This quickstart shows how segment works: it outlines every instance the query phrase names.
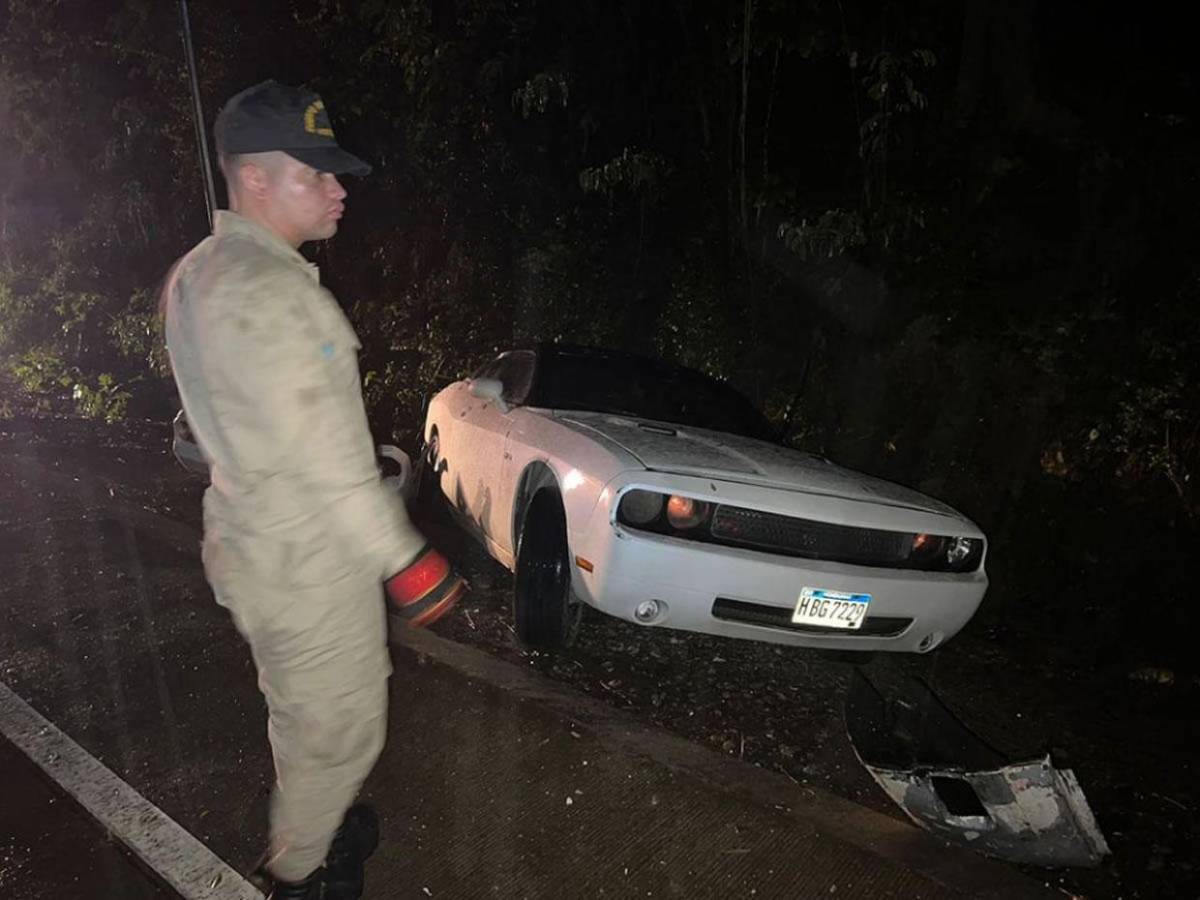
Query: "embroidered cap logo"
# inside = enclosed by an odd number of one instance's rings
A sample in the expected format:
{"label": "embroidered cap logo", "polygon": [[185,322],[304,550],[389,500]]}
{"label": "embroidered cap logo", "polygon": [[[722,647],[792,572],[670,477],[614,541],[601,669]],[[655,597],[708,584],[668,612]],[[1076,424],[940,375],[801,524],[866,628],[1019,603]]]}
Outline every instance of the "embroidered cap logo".
{"label": "embroidered cap logo", "polygon": [[323,101],[317,100],[309,105],[305,111],[304,118],[305,130],[309,133],[326,137],[334,138],[334,132],[330,126]]}

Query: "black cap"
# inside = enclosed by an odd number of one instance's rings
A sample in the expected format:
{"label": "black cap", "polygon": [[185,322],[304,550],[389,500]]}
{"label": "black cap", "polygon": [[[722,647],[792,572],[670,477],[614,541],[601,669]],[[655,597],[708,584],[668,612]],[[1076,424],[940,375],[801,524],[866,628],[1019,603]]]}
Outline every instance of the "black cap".
{"label": "black cap", "polygon": [[320,171],[341,174],[367,175],[371,170],[370,165],[338,146],[323,102],[318,94],[304,89],[280,84],[273,80],[267,80],[240,92],[228,101],[216,117],[214,135],[218,152],[223,155],[277,151],[283,152]]}

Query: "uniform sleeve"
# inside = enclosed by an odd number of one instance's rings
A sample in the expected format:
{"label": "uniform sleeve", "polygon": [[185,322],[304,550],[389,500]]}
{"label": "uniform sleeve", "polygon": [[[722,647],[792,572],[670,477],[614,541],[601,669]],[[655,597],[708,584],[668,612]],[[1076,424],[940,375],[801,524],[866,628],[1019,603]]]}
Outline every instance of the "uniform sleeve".
{"label": "uniform sleeve", "polygon": [[334,303],[303,272],[287,272],[258,280],[213,323],[212,340],[224,370],[227,395],[222,412],[235,461],[242,473],[256,481],[281,477],[298,492],[295,500],[304,514],[315,516],[349,559],[359,559],[383,580],[407,566],[426,544],[423,536],[412,524],[401,499],[381,482],[363,403],[353,333]]}

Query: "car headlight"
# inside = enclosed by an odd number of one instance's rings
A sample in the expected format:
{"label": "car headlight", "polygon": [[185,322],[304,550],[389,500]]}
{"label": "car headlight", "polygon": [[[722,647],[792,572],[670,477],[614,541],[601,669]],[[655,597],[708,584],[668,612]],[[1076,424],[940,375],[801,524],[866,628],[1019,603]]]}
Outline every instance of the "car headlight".
{"label": "car headlight", "polygon": [[673,527],[680,530],[689,530],[694,529],[705,523],[711,517],[711,504],[684,496],[672,495],[666,502],[666,515],[668,523]]}
{"label": "car headlight", "polygon": [[975,552],[975,546],[977,542],[970,538],[956,537],[949,542],[949,547],[946,552],[946,561],[952,568],[958,568],[970,558]]}
{"label": "car headlight", "polygon": [[714,506],[710,503],[681,495],[670,495],[657,492],[636,489],[628,492],[623,496],[618,507],[618,519],[621,523],[637,528],[668,534],[676,532],[696,532],[711,521]]}
{"label": "car headlight", "polygon": [[664,495],[653,492],[640,490],[631,490],[622,497],[618,510],[618,518],[625,523],[635,526],[645,526],[655,521],[661,513],[664,503]]}
{"label": "car headlight", "polygon": [[921,533],[913,535],[909,556],[910,562],[923,564],[921,568],[938,568],[948,571],[961,572],[970,571],[978,567],[983,549],[983,540],[977,538],[940,536]]}

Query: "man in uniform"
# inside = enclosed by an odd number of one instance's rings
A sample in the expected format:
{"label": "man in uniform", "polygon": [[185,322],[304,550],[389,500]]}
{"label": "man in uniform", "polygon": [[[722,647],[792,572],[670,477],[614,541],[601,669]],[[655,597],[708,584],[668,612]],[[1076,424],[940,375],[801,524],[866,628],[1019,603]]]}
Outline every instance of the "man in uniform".
{"label": "man in uniform", "polygon": [[229,209],[216,212],[214,233],[176,263],[166,286],[165,335],[184,412],[210,465],[211,484],[204,496],[204,566],[213,591],[251,647],[269,712],[268,733],[277,772],[270,809],[270,848],[265,866],[273,898],[358,898],[362,890],[362,863],[377,841],[377,824],[367,807],[350,806],[382,749],[385,734],[387,658],[385,589],[393,613],[419,627],[447,612],[466,585],[412,525],[399,498],[381,483],[361,395],[355,334],[332,296],[319,285],[317,268],[297,252],[301,244],[334,236],[347,198],[337,174],[366,175],[370,166],[337,146],[322,100],[312,92],[267,81],[237,94],[220,111],[215,129],[218,157],[228,187]]}

